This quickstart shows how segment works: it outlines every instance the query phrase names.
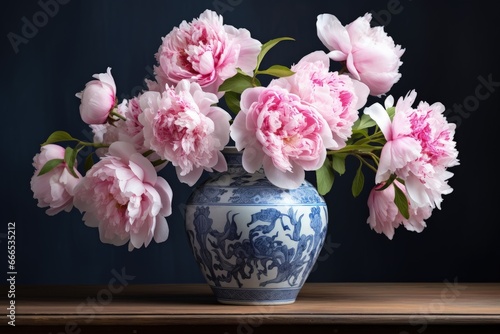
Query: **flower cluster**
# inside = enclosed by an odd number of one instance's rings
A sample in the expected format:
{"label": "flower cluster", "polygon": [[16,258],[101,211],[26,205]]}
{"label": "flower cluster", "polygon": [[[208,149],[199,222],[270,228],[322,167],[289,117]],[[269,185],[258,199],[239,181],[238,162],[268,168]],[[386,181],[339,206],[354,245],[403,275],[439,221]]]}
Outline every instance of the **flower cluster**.
{"label": "flower cluster", "polygon": [[[106,73],[96,74],[76,96],[81,99],[80,114],[83,121],[90,126],[94,134],[93,142],[78,140],[65,131],[56,131],[49,136],[33,159],[35,171],[31,181],[31,188],[38,203],[50,215],[76,208],[82,213],[85,225],[98,227],[101,241],[116,245],[128,244],[130,250],[168,239],[169,230],[166,218],[170,215],[173,192],[167,180],[158,174],[168,163],[175,167],[176,178],[192,187],[206,171],[225,171],[228,167],[221,151],[231,142],[243,155],[243,166],[249,173],[262,169],[269,180],[279,187],[291,189],[303,184],[307,170],[316,172],[318,191],[323,195],[331,190],[335,176],[345,174],[347,157],[357,158],[359,162],[351,190],[355,198],[364,188],[363,169],[375,172],[375,182],[368,197],[369,217],[367,222],[372,229],[392,239],[396,228],[402,226],[411,231],[422,232],[434,208],[440,209],[442,196],[453,191],[447,182],[452,175],[447,169],[458,164],[453,124],[446,121],[443,104],[420,102],[414,107],[417,93],[413,90],[396,101],[388,92],[401,76],[399,70],[404,50],[379,26],[371,27],[371,15],[367,14],[344,26],[331,14],[319,14],[316,24],[318,37],[327,50],[314,50],[290,66],[276,65],[260,69],[264,56],[280,42],[294,40],[288,37],[277,38],[264,43],[252,37],[248,30],[224,24],[222,17],[209,9],[190,22],[184,21],[164,37],[155,57],[155,80],[146,80],[147,89],[132,98],[118,101],[115,82],[109,67]],[[84,147],[93,147],[82,169],[76,162]],[[369,97],[378,98],[385,96],[384,102],[365,106]],[[262,86],[260,76],[270,76],[269,84]],[[339,64],[339,70],[333,70],[333,64]]]}

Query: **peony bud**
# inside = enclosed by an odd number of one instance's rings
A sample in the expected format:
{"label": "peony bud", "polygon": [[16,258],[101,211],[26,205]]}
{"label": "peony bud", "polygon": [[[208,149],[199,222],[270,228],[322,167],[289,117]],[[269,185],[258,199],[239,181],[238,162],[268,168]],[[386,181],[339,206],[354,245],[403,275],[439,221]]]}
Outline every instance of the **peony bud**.
{"label": "peony bud", "polygon": [[98,80],[89,81],[82,92],[77,93],[76,96],[81,99],[80,110],[80,114],[83,121],[88,124],[101,124],[105,123],[111,111],[114,107],[116,99],[116,86],[113,78],[111,74],[111,68],[107,67],[107,73],[95,74],[92,76]]}
{"label": "peony bud", "polygon": [[65,149],[59,145],[51,144],[42,146],[40,153],[36,154],[33,160],[33,166],[35,170],[30,183],[34,198],[38,200],[38,206],[42,208],[47,207],[46,213],[51,216],[63,211],[69,212],[73,207],[73,201],[74,189],[81,178],[81,174],[74,168],[74,173],[79,177],[77,178],[71,175],[65,163],[63,162],[43,175],[38,175],[45,164],[49,161],[55,159],[64,160]]}

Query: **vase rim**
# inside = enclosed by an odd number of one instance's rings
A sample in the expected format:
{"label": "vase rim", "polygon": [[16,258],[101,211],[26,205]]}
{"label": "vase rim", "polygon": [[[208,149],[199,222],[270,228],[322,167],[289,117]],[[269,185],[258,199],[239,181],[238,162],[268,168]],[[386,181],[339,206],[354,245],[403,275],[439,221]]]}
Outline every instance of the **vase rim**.
{"label": "vase rim", "polygon": [[238,154],[243,152],[241,151],[240,151],[234,146],[225,146],[223,150],[222,149],[222,153],[231,154]]}

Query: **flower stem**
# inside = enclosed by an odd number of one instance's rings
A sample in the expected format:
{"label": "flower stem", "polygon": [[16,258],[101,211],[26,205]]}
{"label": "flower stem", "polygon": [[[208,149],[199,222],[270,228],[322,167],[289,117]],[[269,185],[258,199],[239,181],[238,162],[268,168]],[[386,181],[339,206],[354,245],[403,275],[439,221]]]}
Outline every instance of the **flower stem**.
{"label": "flower stem", "polygon": [[114,109],[110,112],[109,117],[112,118],[112,116],[115,116],[119,118],[120,119],[125,121],[127,119],[122,115],[120,114],[115,111],[116,109],[116,108]]}

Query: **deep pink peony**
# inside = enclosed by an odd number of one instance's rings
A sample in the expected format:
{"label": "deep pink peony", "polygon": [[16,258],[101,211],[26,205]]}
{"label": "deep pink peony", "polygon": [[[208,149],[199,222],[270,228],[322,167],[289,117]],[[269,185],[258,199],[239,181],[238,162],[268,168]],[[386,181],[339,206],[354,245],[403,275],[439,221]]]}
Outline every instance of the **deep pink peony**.
{"label": "deep pink peony", "polygon": [[33,192],[34,198],[38,200],[38,207],[44,208],[47,207],[46,213],[51,216],[63,211],[69,212],[73,207],[73,202],[74,188],[81,179],[81,175],[74,167],[74,172],[79,178],[72,176],[68,170],[67,165],[63,162],[48,172],[42,175],[38,175],[43,166],[49,161],[55,159],[64,159],[65,153],[65,149],[59,145],[49,144],[41,147],[40,153],[36,154],[33,159],[33,166],[35,170],[30,182],[31,189]]}
{"label": "deep pink peony", "polygon": [[428,206],[441,208],[442,195],[451,193],[453,189],[448,184],[448,180],[453,174],[446,169],[459,164],[457,157],[458,153],[454,139],[455,124],[448,123],[444,115],[445,107],[440,103],[435,103],[431,105],[425,102],[420,102],[416,109],[412,108],[417,95],[415,91],[410,91],[407,96],[399,99],[395,107],[395,112],[392,123],[385,108],[390,107],[390,102],[384,107],[379,104],[374,104],[364,111],[377,122],[387,141],[381,152],[380,161],[376,176],[376,182],[386,181],[392,172],[405,181],[406,188],[413,205],[423,207]]}
{"label": "deep pink peony", "polygon": [[147,247],[153,238],[157,242],[163,242],[168,238],[169,230],[165,217],[171,215],[172,190],[166,180],[158,176],[151,162],[135,150],[132,144],[123,142],[114,142],[109,148],[108,154],[100,159],[88,172],[75,189],[74,206],[84,214],[83,219],[86,225],[92,227],[98,227],[101,241],[107,243],[119,246],[129,242],[129,251],[143,246]]}
{"label": "deep pink peony", "polygon": [[346,141],[352,134],[352,127],[354,123],[358,118],[358,110],[365,105],[369,92],[368,86],[356,80],[352,79],[348,76],[329,71],[330,60],[324,51],[316,51],[304,57],[290,69],[296,73],[291,76],[273,80],[269,86],[278,85],[301,97],[305,101],[314,106],[326,120],[331,130],[335,145],[331,147],[326,147],[329,149],[339,149],[345,147]]}
{"label": "deep pink peony", "polygon": [[145,146],[156,152],[161,158],[169,161],[175,166],[178,177],[181,181],[191,186],[195,184],[202,174],[203,170],[212,171],[212,169],[219,171],[225,171],[227,167],[226,161],[221,152],[229,141],[229,123],[231,116],[223,109],[212,105],[219,101],[215,94],[204,92],[198,83],[191,83],[187,80],[182,80],[175,87],[167,87],[163,93],[149,91],[143,94],[140,99],[140,107],[145,112],[138,118],[144,127]]}
{"label": "deep pink peony", "polygon": [[324,119],[313,106],[301,100],[299,96],[291,93],[281,87],[275,86],[273,87],[258,87],[246,89],[241,96],[241,111],[237,114],[231,127],[231,136],[238,150],[243,150],[243,167],[249,172],[255,172],[262,166],[267,177],[274,184],[283,188],[297,188],[304,180],[306,170],[315,170],[321,167],[326,157],[326,147],[335,146],[329,126]]}
{"label": "deep pink peony", "polygon": [[344,27],[334,15],[328,14],[322,14],[317,17],[317,33],[319,38],[326,47],[331,51],[328,55],[332,60],[345,62],[346,67],[352,77],[365,83],[370,89],[370,95],[379,96],[388,92],[391,88],[400,78],[399,68],[402,64],[400,59],[405,50],[399,45],[395,45],[392,37],[388,36],[384,30],[383,26],[370,27],[371,15],[368,13]]}
{"label": "deep pink peony", "polygon": [[370,227],[378,233],[382,233],[392,240],[394,235],[395,229],[402,224],[408,230],[418,232],[422,232],[426,226],[425,219],[428,219],[432,213],[432,209],[430,206],[414,207],[409,203],[409,217],[407,220],[402,216],[394,202],[395,192],[394,186],[397,186],[406,194],[405,188],[397,179],[392,185],[383,190],[379,190],[385,183],[381,183],[374,187],[371,191],[368,198],[368,204],[370,215],[367,220]]}
{"label": "deep pink peony", "polygon": [[77,93],[76,96],[81,99],[80,110],[80,114],[83,121],[88,124],[104,124],[115,105],[116,97],[116,86],[113,78],[111,74],[111,68],[107,67],[107,73],[95,74],[93,76],[96,80],[89,81],[82,92]]}
{"label": "deep pink peony", "polygon": [[150,89],[163,89],[166,85],[174,85],[183,79],[187,79],[193,82],[197,82],[205,91],[217,94],[220,85],[225,79],[235,76],[238,67],[246,74],[251,75],[257,63],[257,56],[261,49],[261,44],[258,40],[251,38],[250,32],[245,29],[237,29],[232,26],[223,24],[223,17],[212,10],[205,10],[198,18],[189,23],[184,21],[165,36],[156,56],[158,64],[155,68],[155,74],[158,85],[150,86]]}

